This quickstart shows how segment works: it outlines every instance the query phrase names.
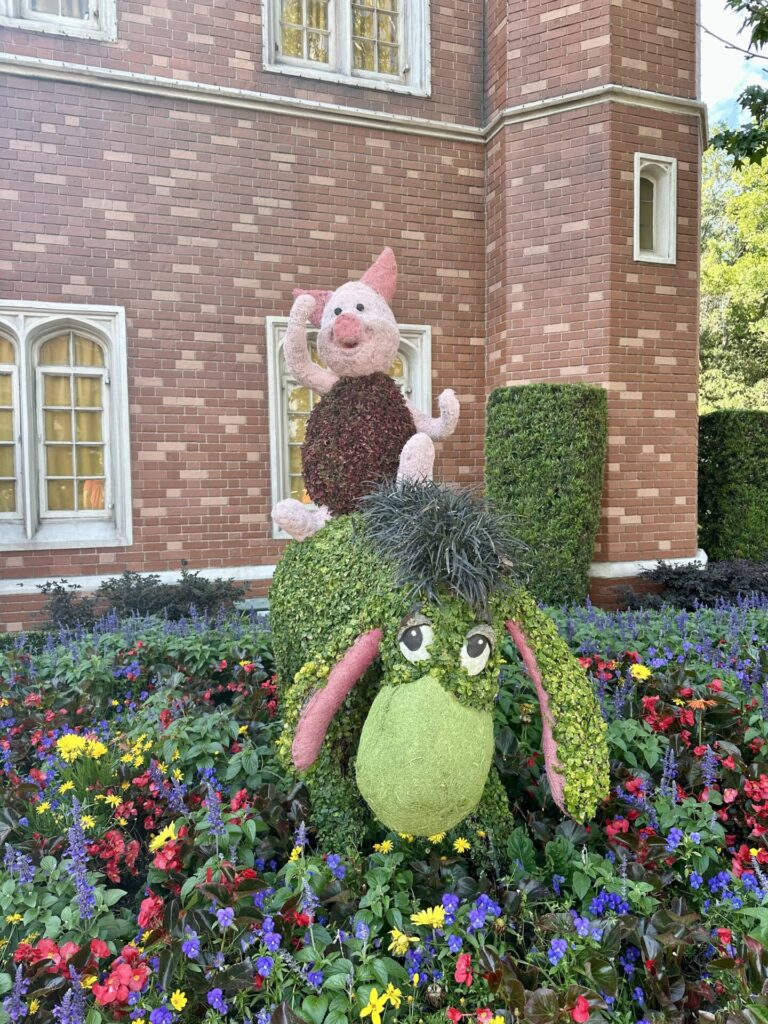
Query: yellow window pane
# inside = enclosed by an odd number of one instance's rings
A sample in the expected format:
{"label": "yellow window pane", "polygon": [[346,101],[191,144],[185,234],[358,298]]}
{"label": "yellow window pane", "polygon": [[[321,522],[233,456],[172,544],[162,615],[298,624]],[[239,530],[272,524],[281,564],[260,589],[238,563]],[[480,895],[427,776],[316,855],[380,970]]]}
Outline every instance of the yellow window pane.
{"label": "yellow window pane", "polygon": [[47,493],[48,509],[51,511],[75,511],[74,498],[74,481],[59,480],[47,481]]}
{"label": "yellow window pane", "polygon": [[301,474],[303,469],[300,446],[294,445],[289,445],[289,472],[292,474]]}
{"label": "yellow window pane", "polygon": [[2,444],[0,447],[0,477],[6,478],[15,476],[14,455],[14,449],[13,445]]}
{"label": "yellow window pane", "polygon": [[44,365],[70,365],[70,335],[68,332],[59,336],[50,339],[41,346],[40,355],[40,362]]}
{"label": "yellow window pane", "polygon": [[78,493],[78,509],[94,511],[95,510],[103,510],[105,506],[104,481],[100,479],[89,479],[87,480],[79,480],[77,485]]}
{"label": "yellow window pane", "polygon": [[80,477],[103,476],[104,472],[104,450],[103,446],[77,446],[77,475]]}
{"label": "yellow window pane", "polygon": [[380,44],[378,48],[378,70],[382,73],[390,74],[394,75],[399,74],[399,47]]}
{"label": "yellow window pane", "polygon": [[378,41],[390,44],[396,44],[398,40],[397,37],[397,20],[395,16],[381,13],[377,17]]}
{"label": "yellow window pane", "polygon": [[104,366],[104,357],[102,347],[89,339],[79,336],[75,336],[74,343],[74,347],[75,365],[82,366]]}
{"label": "yellow window pane", "polygon": [[13,418],[11,410],[0,410],[0,441],[13,441]]}
{"label": "yellow window pane", "polygon": [[12,481],[0,481],[0,513],[11,513],[16,511],[16,502],[15,483]]}
{"label": "yellow window pane", "polygon": [[297,58],[303,58],[303,31],[284,25],[282,27],[282,51],[284,55]]}
{"label": "yellow window pane", "polygon": [[355,69],[360,70],[375,71],[375,48],[374,43],[367,40],[361,40],[355,39],[353,42],[353,64]]}
{"label": "yellow window pane", "polygon": [[102,403],[101,394],[101,377],[75,377],[74,381],[75,387],[75,405],[78,407],[100,407]]}
{"label": "yellow window pane", "polygon": [[58,376],[43,374],[44,405],[49,406],[71,406],[71,397],[70,378],[67,376]]}
{"label": "yellow window pane", "polygon": [[311,393],[308,389],[295,385],[289,386],[288,401],[288,409],[290,413],[309,413],[312,407],[311,402]]}
{"label": "yellow window pane", "polygon": [[303,22],[303,16],[301,0],[283,0],[281,11],[281,21],[300,26]]}
{"label": "yellow window pane", "polygon": [[322,0],[308,0],[307,6],[308,18],[308,26],[313,29],[328,30],[328,4]]}
{"label": "yellow window pane", "polygon": [[329,58],[328,45],[328,37],[326,34],[310,31],[307,35],[307,40],[308,50],[307,55],[308,59],[320,63],[328,63]]}
{"label": "yellow window pane", "polygon": [[0,363],[11,364],[15,364],[15,348],[12,342],[6,338],[0,337]]}
{"label": "yellow window pane", "polygon": [[11,374],[0,374],[0,406],[12,406],[12,399]]}
{"label": "yellow window pane", "polygon": [[402,356],[398,355],[389,370],[389,376],[401,379],[404,377],[404,364]]}
{"label": "yellow window pane", "polygon": [[306,492],[303,479],[301,476],[291,476],[290,481],[290,485],[291,497],[299,501],[305,502],[307,499],[305,498]]}
{"label": "yellow window pane", "polygon": [[72,441],[72,432],[71,415],[68,410],[66,411],[46,411],[44,414],[44,425],[45,441]]}
{"label": "yellow window pane", "polygon": [[289,442],[295,444],[299,444],[303,443],[305,436],[307,419],[303,416],[294,415],[289,417],[288,422],[288,434]]}
{"label": "yellow window pane", "polygon": [[46,445],[46,476],[73,476],[74,472],[72,447],[68,445],[59,446],[57,445]]}
{"label": "yellow window pane", "polygon": [[360,36],[369,39],[373,39],[375,32],[375,16],[373,11],[355,7],[353,10],[353,35]]}
{"label": "yellow window pane", "polygon": [[102,440],[102,413],[98,412],[76,412],[76,441],[97,442]]}

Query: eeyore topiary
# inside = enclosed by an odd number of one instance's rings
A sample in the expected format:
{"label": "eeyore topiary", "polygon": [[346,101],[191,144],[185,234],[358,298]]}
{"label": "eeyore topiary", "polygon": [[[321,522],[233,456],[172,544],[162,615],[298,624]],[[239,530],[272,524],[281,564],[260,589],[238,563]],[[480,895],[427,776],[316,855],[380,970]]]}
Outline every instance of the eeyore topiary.
{"label": "eeyore topiary", "polygon": [[428,836],[450,829],[472,813],[484,829],[499,823],[507,802],[501,782],[491,765],[494,746],[492,711],[497,692],[504,634],[510,635],[534,683],[541,708],[546,769],[553,798],[560,808],[580,821],[590,817],[608,789],[608,764],[604,722],[589,680],[547,616],[513,578],[514,549],[502,520],[473,496],[427,481],[384,485],[364,501],[360,511],[334,520],[304,543],[290,545],[277,568],[271,592],[271,616],[285,722],[280,744],[282,758],[305,777],[321,842],[336,849],[358,845],[365,829],[365,801],[379,820],[397,832]]}

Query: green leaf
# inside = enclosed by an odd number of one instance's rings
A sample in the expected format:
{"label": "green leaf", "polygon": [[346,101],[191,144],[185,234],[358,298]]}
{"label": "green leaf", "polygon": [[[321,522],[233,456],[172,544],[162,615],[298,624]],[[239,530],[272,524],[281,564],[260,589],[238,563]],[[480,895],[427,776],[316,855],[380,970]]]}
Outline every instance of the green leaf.
{"label": "green leaf", "polygon": [[301,1008],[306,1018],[313,1024],[322,1024],[329,1005],[329,1001],[327,997],[323,995],[309,995],[304,998]]}
{"label": "green leaf", "polygon": [[572,884],[574,892],[578,899],[582,900],[585,898],[591,887],[591,880],[584,874],[578,871],[574,873]]}

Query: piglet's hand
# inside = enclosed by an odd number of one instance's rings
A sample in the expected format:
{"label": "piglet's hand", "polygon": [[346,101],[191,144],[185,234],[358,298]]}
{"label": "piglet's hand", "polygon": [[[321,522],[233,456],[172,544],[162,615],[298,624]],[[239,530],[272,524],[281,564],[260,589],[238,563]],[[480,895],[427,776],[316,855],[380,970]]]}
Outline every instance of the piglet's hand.
{"label": "piglet's hand", "polygon": [[309,294],[302,294],[295,299],[290,312],[290,318],[302,324],[306,324],[315,309],[315,300],[313,296]]}
{"label": "piglet's hand", "polygon": [[311,358],[308,346],[307,333],[307,321],[312,319],[317,307],[317,297],[311,294],[300,294],[293,302],[284,342],[284,357],[288,370],[299,383],[321,395],[327,393],[339,379],[336,375],[316,364]]}
{"label": "piglet's hand", "polygon": [[440,411],[440,419],[442,427],[442,438],[447,437],[453,433],[458,423],[460,412],[460,404],[453,389],[446,389],[440,395],[438,399],[438,404]]}

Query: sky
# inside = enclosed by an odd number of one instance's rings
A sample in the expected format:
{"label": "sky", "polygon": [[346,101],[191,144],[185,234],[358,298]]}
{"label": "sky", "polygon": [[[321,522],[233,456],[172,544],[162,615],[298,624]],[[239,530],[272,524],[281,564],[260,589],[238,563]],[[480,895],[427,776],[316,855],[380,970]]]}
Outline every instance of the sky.
{"label": "sky", "polygon": [[[719,122],[725,121],[734,127],[744,116],[737,102],[738,96],[748,84],[761,84],[768,87],[768,60],[749,60],[740,52],[728,49],[726,45],[701,31],[701,97],[708,104],[710,131]],[[741,16],[725,8],[724,0],[700,0],[700,20],[704,28],[730,42],[748,48],[749,32],[740,32]]]}

